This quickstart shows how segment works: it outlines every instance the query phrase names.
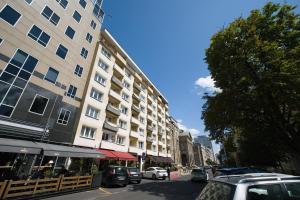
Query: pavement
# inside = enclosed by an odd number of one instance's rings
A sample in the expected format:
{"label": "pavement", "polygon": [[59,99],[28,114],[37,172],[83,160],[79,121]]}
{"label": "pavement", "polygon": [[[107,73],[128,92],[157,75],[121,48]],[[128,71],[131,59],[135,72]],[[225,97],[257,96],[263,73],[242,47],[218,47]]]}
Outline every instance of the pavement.
{"label": "pavement", "polygon": [[205,185],[204,183],[196,183],[190,181],[190,175],[178,177],[174,180],[169,181],[163,180],[157,180],[143,179],[141,184],[131,184],[126,187],[101,188],[93,190],[75,193],[49,198],[46,200],[121,200],[125,199],[132,200],[195,200],[202,190]]}

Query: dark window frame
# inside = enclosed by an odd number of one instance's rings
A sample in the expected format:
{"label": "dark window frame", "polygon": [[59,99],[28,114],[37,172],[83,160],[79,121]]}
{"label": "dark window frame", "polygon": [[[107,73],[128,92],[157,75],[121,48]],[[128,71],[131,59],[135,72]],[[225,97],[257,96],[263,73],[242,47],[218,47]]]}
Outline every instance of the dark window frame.
{"label": "dark window frame", "polygon": [[[28,112],[42,116],[44,115],[49,102],[49,98],[46,97],[39,94],[36,94],[29,108]],[[43,112],[41,113],[36,112],[32,111],[32,106],[34,105],[35,101],[38,96],[43,98],[46,99],[47,99],[46,104],[44,107]]]}

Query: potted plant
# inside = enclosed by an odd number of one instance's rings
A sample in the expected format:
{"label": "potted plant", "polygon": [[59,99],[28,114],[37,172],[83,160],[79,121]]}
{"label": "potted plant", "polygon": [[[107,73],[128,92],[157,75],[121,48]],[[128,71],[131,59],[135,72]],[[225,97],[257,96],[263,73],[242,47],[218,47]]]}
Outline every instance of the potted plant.
{"label": "potted plant", "polygon": [[102,178],[102,172],[100,171],[99,170],[97,165],[96,164],[92,164],[91,170],[92,178],[92,188],[96,188],[101,186]]}

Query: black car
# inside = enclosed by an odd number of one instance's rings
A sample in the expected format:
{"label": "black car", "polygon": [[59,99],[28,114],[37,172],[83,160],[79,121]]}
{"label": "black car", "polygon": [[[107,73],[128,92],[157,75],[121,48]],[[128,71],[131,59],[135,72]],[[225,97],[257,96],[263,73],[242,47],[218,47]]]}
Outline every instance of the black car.
{"label": "black car", "polygon": [[127,167],[119,166],[108,166],[103,172],[102,183],[104,186],[108,186],[118,185],[123,186],[125,187],[128,183],[129,182],[128,175]]}
{"label": "black car", "polygon": [[128,174],[129,182],[132,182],[130,183],[134,182],[139,183],[137,184],[141,183],[142,176],[141,175],[140,169],[139,169],[135,167],[128,167],[127,170],[128,170]]}

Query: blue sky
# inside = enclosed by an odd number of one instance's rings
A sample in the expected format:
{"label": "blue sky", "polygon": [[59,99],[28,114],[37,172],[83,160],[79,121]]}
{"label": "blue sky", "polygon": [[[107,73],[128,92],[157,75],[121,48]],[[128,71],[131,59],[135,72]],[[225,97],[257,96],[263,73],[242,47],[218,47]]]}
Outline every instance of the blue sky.
{"label": "blue sky", "polygon": [[[208,134],[204,132],[204,125],[201,119],[201,109],[204,102],[201,98],[205,91],[214,89],[211,81],[208,77],[210,72],[207,69],[207,65],[204,61],[205,53],[205,49],[209,47],[211,36],[223,27],[227,25],[235,19],[241,16],[247,16],[252,9],[260,8],[270,1],[262,0],[151,0],[105,0],[103,5],[106,15],[103,27],[107,28],[127,52],[158,88],[168,100],[171,115],[180,122],[182,127],[190,130],[194,135],[201,134]],[[288,3],[300,6],[300,0],[275,0],[271,2]],[[219,146],[214,144],[215,151],[219,150]],[[196,80],[202,87],[195,84]]]}

